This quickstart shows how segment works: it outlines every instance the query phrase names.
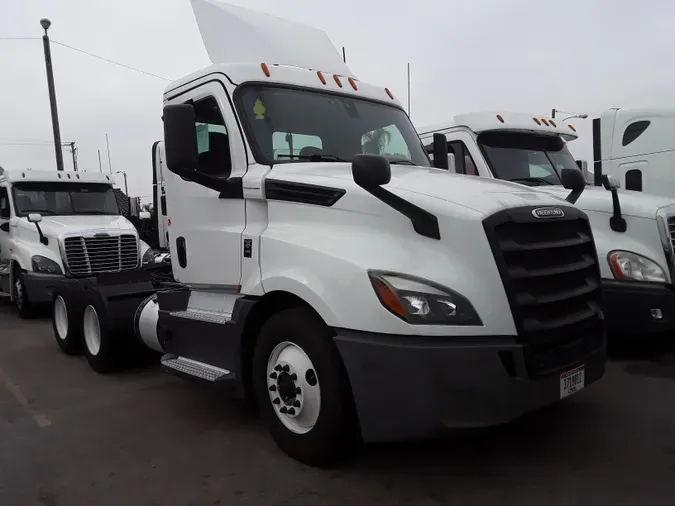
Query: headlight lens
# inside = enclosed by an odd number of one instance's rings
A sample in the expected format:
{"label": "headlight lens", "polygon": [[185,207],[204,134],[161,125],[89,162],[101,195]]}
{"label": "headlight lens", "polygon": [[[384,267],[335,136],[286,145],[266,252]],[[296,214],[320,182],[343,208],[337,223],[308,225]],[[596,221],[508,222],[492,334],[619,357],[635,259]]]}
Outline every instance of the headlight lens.
{"label": "headlight lens", "polygon": [[645,257],[632,252],[622,251],[611,251],[608,256],[608,260],[612,271],[616,279],[623,280],[666,283],[666,275],[663,269],[653,261]]}
{"label": "headlight lens", "polygon": [[368,274],[374,289],[382,305],[395,315],[407,322],[412,324],[459,325],[482,325],[480,318],[473,307],[466,298],[451,290],[428,281],[413,277],[398,274],[373,271],[369,271]]}
{"label": "headlight lens", "polygon": [[154,252],[152,248],[149,248],[144,254],[141,261],[142,265],[146,265],[150,263],[154,262]]}
{"label": "headlight lens", "polygon": [[62,274],[62,270],[58,263],[48,258],[38,255],[36,255],[31,258],[32,270],[35,272],[51,274]]}

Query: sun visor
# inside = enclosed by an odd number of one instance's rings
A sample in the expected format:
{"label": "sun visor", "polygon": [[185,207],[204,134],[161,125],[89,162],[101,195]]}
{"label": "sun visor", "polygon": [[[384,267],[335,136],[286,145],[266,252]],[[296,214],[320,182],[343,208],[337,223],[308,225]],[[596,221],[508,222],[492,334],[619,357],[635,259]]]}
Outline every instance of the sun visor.
{"label": "sun visor", "polygon": [[211,62],[215,64],[229,63],[276,64],[295,66],[355,78],[324,31],[264,13],[232,5],[216,0],[191,0],[194,13],[204,44]]}

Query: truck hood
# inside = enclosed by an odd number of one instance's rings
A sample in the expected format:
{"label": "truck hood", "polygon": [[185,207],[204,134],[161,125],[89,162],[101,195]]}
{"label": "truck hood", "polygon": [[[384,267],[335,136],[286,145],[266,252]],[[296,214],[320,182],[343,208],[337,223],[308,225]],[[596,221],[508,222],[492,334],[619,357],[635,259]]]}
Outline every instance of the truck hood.
{"label": "truck hood", "polygon": [[[440,169],[403,165],[391,165],[391,181],[384,188],[399,194],[407,192],[443,200],[487,215],[509,207],[541,205],[555,205],[560,203],[559,199],[537,189],[501,180],[454,174]],[[280,165],[271,170],[270,178],[301,182],[310,182],[327,186],[336,185],[346,189],[354,185],[351,164],[343,163],[297,163]]]}
{"label": "truck hood", "polygon": [[[84,232],[96,230],[119,231],[126,231],[135,233],[136,229],[127,219],[122,216],[106,215],[82,215],[60,216],[50,216],[44,215],[39,225],[45,235],[49,237],[57,237],[72,232]],[[20,220],[24,228],[35,229],[35,225],[28,222],[25,218]]]}
{"label": "truck hood", "polygon": [[[627,190],[618,190],[622,214],[634,217],[655,219],[658,209],[674,204],[675,201],[664,197]],[[576,206],[587,212],[596,212],[612,214],[613,208],[611,192],[601,187],[588,185],[576,202]],[[571,192],[561,186],[540,186],[536,188],[564,199]]]}

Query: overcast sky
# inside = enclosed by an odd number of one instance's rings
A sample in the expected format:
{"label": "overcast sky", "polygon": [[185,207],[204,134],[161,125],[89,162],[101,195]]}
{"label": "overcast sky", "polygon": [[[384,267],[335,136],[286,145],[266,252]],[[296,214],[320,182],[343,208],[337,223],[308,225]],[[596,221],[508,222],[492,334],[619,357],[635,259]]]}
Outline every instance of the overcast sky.
{"label": "overcast sky", "polygon": [[[609,107],[672,104],[675,97],[675,66],[671,65],[675,43],[675,5],[661,0],[628,1],[624,0],[420,0],[395,2],[380,0],[230,0],[234,4],[256,9],[324,29],[338,49],[345,45],[348,65],[360,80],[389,87],[406,103],[406,61],[412,68],[412,120],[417,126],[445,121],[458,113],[479,110],[506,110],[548,114],[552,108],[598,114]],[[49,17],[53,23],[49,32],[52,39],[173,80],[209,64],[188,0],[1,0],[0,37],[41,37],[40,17]],[[161,99],[167,81],[130,71],[53,44],[52,48],[62,139],[78,143],[80,169],[99,170],[97,152],[100,148],[104,171],[109,170],[105,138],[109,134],[112,170],[127,170],[131,195],[151,195],[151,143],[161,137]],[[32,146],[8,146],[7,141],[51,141],[52,133],[41,40],[0,40],[0,165],[9,168],[55,169],[54,148],[47,144]],[[577,157],[590,158],[590,121],[574,121],[582,137],[569,146]],[[73,168],[70,151],[63,149],[67,169]]]}

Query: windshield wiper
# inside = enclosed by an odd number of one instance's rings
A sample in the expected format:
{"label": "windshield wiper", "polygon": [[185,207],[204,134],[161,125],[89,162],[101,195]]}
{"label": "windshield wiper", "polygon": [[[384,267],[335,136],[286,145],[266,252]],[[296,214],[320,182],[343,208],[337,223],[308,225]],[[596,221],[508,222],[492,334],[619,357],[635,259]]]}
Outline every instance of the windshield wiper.
{"label": "windshield wiper", "polygon": [[412,165],[416,165],[412,161],[404,159],[395,159],[393,160],[389,160],[389,163],[392,164],[399,164]]}
{"label": "windshield wiper", "polygon": [[54,215],[58,214],[55,211],[47,209],[31,209],[29,210],[22,210],[23,213],[26,213],[26,215],[31,214],[41,214]]}
{"label": "windshield wiper", "polygon": [[536,183],[542,185],[552,185],[554,184],[544,178],[534,177],[528,177],[524,178],[519,178],[509,179],[508,181],[512,182],[521,183]]}
{"label": "windshield wiper", "polygon": [[347,160],[341,158],[334,155],[328,154],[321,154],[301,155],[277,154],[278,157],[290,158],[291,159],[308,160],[314,162],[323,161],[347,162]]}

